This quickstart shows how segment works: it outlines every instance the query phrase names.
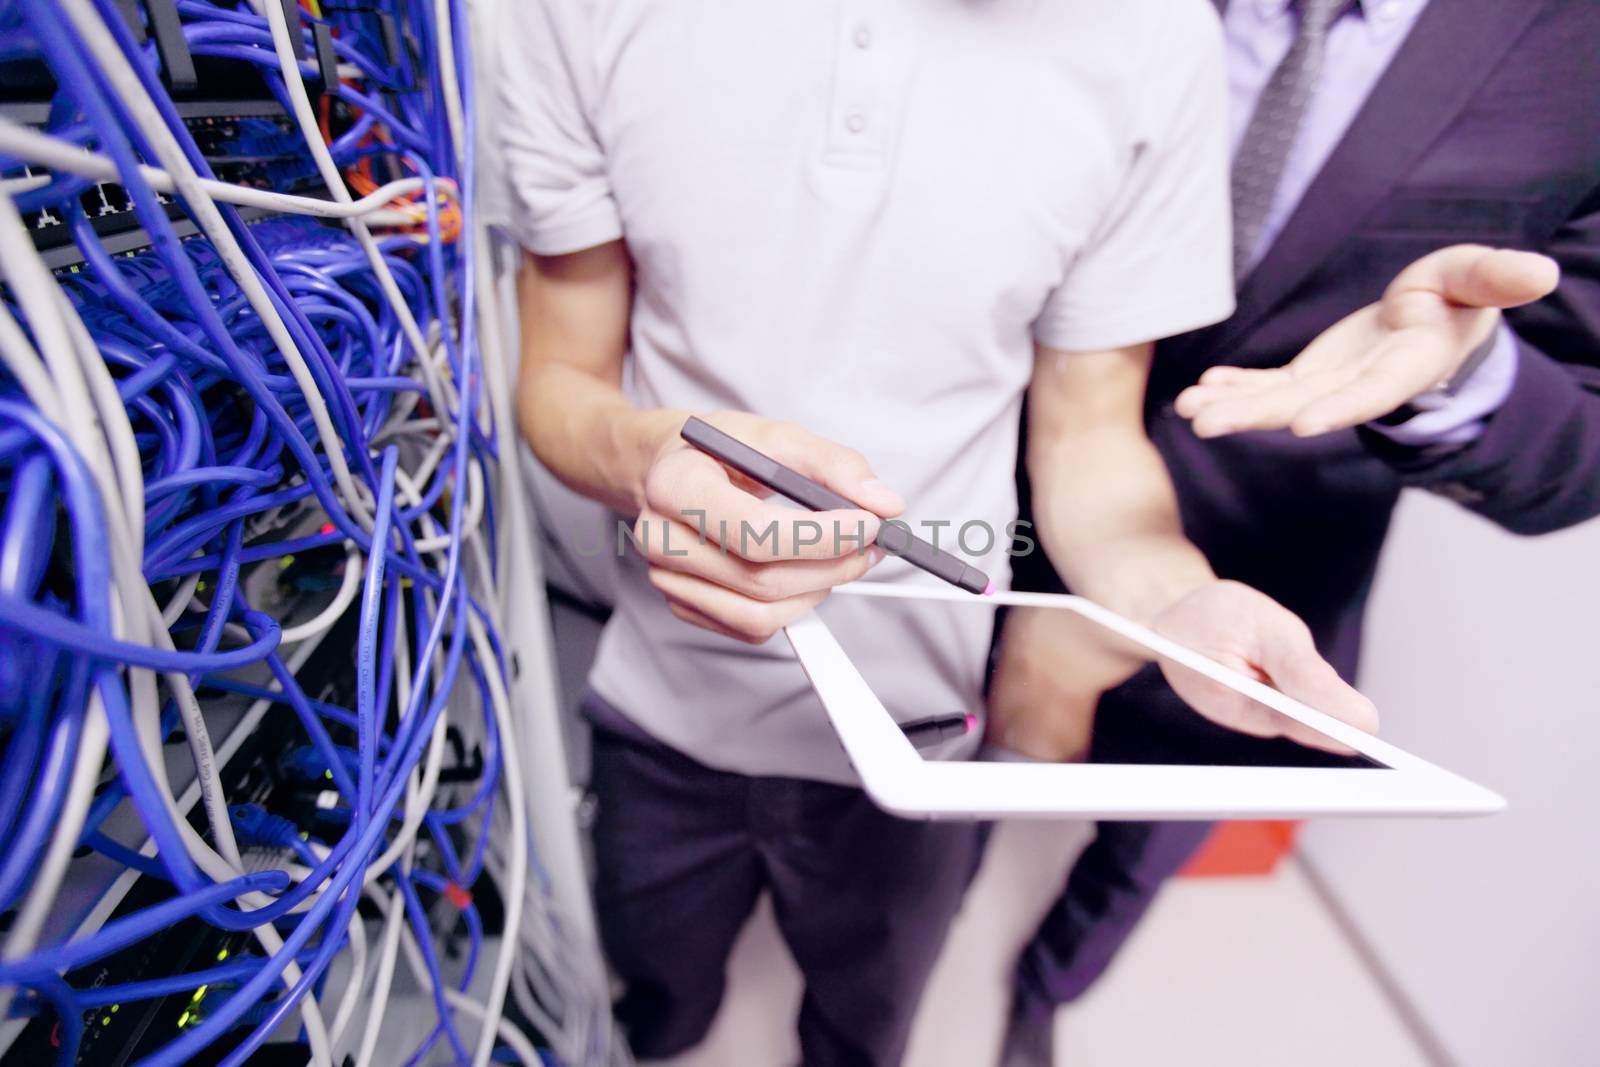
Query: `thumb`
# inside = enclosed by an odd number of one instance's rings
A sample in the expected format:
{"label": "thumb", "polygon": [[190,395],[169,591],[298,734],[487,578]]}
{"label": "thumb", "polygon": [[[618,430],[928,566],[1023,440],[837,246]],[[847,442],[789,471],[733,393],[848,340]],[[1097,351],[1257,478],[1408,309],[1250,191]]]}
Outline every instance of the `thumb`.
{"label": "thumb", "polygon": [[1286,695],[1369,733],[1377,733],[1379,716],[1373,703],[1343,680],[1336,671],[1317,651],[1309,631],[1302,622],[1285,610],[1281,618],[1265,620],[1259,634],[1259,666],[1274,686]]}
{"label": "thumb", "polygon": [[1471,245],[1457,245],[1438,250],[1414,262],[1399,274],[1384,295],[1389,298],[1414,289],[1435,293],[1460,306],[1490,308],[1511,308],[1541,299],[1555,289],[1560,280],[1560,268],[1553,259],[1536,253]]}
{"label": "thumb", "polygon": [[797,471],[881,517],[888,518],[899,514],[905,509],[905,501],[901,496],[877,478],[866,458],[853,449],[795,427],[788,429],[781,443],[784,455],[775,457]]}

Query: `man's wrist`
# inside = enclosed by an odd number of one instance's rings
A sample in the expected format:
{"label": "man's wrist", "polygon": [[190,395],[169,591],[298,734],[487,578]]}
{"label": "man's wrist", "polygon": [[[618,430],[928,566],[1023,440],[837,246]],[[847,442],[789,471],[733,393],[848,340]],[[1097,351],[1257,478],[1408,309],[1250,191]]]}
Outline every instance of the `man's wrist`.
{"label": "man's wrist", "polygon": [[1514,385],[1519,361],[1518,341],[1502,317],[1487,339],[1480,344],[1445,385],[1415,399],[1392,413],[1368,424],[1371,430],[1396,443],[1416,447],[1439,445],[1465,445],[1478,437],[1486,420],[1504,404]]}
{"label": "man's wrist", "polygon": [[629,408],[624,415],[611,424],[613,444],[617,454],[623,457],[629,473],[625,479],[637,513],[645,507],[645,482],[650,469],[669,444],[677,440],[689,413],[681,410],[664,408],[638,409]]}
{"label": "man's wrist", "polygon": [[[1124,541],[1110,556],[1103,556],[1089,569],[1096,576],[1082,583],[1081,590],[1086,597],[1143,625],[1149,626],[1168,608],[1196,590],[1216,580],[1216,576],[1202,554],[1186,538],[1164,537],[1158,540]],[[1076,582],[1073,590],[1080,591]]]}

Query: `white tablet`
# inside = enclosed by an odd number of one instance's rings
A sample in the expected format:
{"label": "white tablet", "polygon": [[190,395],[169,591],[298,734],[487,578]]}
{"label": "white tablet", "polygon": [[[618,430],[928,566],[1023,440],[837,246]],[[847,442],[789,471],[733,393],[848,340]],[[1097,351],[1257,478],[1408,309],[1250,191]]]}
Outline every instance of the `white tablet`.
{"label": "white tablet", "polygon": [[1337,765],[1311,766],[997,762],[924,760],[824,622],[815,612],[787,627],[786,634],[867,793],[885,810],[907,817],[965,819],[1011,817],[1092,817],[1098,819],[1151,819],[1291,818],[1333,815],[1477,815],[1500,811],[1506,802],[1497,794],[1369,735],[1080,597],[1031,593],[1003,593],[981,598],[950,587],[861,582],[836,589],[836,595],[943,601],[985,611],[1008,605],[1068,611],[1290,717],[1360,754]]}

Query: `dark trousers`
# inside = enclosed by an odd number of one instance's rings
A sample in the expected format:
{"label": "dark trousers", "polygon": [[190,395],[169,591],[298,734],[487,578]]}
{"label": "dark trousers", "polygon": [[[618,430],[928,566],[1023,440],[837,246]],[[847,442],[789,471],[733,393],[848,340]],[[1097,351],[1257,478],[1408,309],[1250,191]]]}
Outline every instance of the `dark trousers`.
{"label": "dark trousers", "polygon": [[673,1056],[701,1042],[721,1003],[730,949],[764,889],[772,894],[778,926],[806,981],[797,1030],[806,1067],[884,1067],[900,1063],[918,999],[977,862],[983,835],[976,824],[903,821],[878,810],[860,789],[797,779],[747,776],[710,769],[647,736],[590,693],[584,711],[595,725],[591,786],[599,804],[593,835],[597,867],[596,903],[603,945],[626,990],[617,1012],[639,1057]]}
{"label": "dark trousers", "polygon": [[1106,969],[1145,913],[1163,882],[1178,871],[1202,844],[1212,825],[1204,822],[1100,822],[1095,836],[1071,869],[1064,892],[1048,912],[1017,963],[1015,1009],[1037,1018],[1080,996]]}
{"label": "dark trousers", "polygon": [[[1213,825],[1205,822],[1100,822],[1095,837],[1075,863],[1061,897],[1053,905],[1019,959],[1016,977],[1017,1009],[1038,1014],[1077,998],[1103,973],[1149,907],[1161,885],[1197,851]],[[1267,740],[1234,733],[1201,717],[1176,697],[1155,666],[1146,667],[1122,686],[1102,696],[1097,711],[1089,759],[1095,762],[1304,766],[1338,766],[1343,760],[1279,739]]]}

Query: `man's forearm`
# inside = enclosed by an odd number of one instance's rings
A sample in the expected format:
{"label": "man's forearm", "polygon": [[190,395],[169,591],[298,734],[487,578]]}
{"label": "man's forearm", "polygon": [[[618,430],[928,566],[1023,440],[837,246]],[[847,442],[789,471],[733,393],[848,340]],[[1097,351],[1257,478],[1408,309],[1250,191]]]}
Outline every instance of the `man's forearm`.
{"label": "man's forearm", "polygon": [[[1306,624],[1266,596],[1236,582],[1218,581],[1205,557],[1183,533],[1177,498],[1167,466],[1145,431],[1143,407],[1153,346],[1147,344],[1085,353],[1060,352],[1041,347],[1032,382],[1026,459],[1034,496],[1035,530],[1059,573],[1073,590],[1213,659],[1237,665],[1286,690],[1369,730],[1376,726],[1371,704],[1344,684],[1318,655]],[[1042,700],[1089,715],[1094,696],[1123,682],[1147,657],[1143,650],[1076,616],[1041,609],[1009,620],[1001,645],[1000,675],[991,695],[1001,720]],[[1194,673],[1163,663],[1167,680],[1184,700],[1211,719],[1233,728],[1266,735],[1282,733],[1308,744],[1323,746],[1328,740],[1310,728],[1275,715],[1251,699],[1214,687]],[[1032,737],[1041,751],[1082,743],[1081,732]]]}
{"label": "man's forearm", "polygon": [[632,297],[631,263],[625,246],[620,241],[562,256],[526,256],[518,284],[522,339],[517,405],[519,427],[539,460],[572,489],[630,515],[640,510],[645,473],[662,445],[684,421],[683,412],[638,409],[621,391]]}
{"label": "man's forearm", "polygon": [[665,409],[642,410],[631,403],[617,386],[566,364],[550,363],[524,370],[517,412],[522,433],[539,460],[567,486],[625,514],[636,514],[642,502],[644,475],[663,442],[674,434],[686,417],[684,413]]}
{"label": "man's forearm", "polygon": [[1164,461],[1140,428],[1117,426],[1078,432],[1061,432],[1029,440],[1028,461],[1039,537],[1058,572],[1073,591],[1139,621],[1148,622],[1168,606],[1215,577],[1205,557],[1182,532],[1175,493]]}
{"label": "man's forearm", "polygon": [[1215,577],[1201,552],[1183,535],[1176,497],[1167,467],[1145,431],[1142,411],[1154,346],[1149,343],[1102,351],[1066,353],[1040,347],[1030,388],[1030,414],[1026,453],[1039,537],[1058,573],[1075,592],[1143,623]]}

